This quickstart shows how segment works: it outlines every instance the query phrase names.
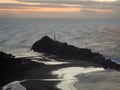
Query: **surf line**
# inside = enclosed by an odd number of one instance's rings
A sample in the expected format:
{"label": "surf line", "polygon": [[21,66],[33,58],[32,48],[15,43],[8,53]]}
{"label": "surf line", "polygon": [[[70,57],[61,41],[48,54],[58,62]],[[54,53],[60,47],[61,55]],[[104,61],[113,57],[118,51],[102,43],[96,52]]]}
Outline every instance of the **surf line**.
{"label": "surf line", "polygon": [[95,72],[103,71],[106,69],[102,68],[88,67],[87,68],[81,67],[70,67],[66,68],[63,68],[52,72],[53,75],[58,75],[56,76],[60,79],[62,79],[64,80],[60,82],[57,86],[57,88],[61,89],[62,90],[76,90],[75,85],[75,83],[79,80],[74,76],[81,74],[85,74]]}

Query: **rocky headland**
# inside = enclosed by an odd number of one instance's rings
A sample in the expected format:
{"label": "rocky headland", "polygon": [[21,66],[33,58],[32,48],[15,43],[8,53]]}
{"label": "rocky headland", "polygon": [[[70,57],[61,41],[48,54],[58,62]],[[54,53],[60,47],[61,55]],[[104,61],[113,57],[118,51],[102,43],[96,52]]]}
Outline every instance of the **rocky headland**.
{"label": "rocky headland", "polygon": [[106,58],[102,55],[98,53],[93,52],[89,49],[83,48],[79,48],[72,45],[69,45],[66,43],[61,42],[54,40],[47,36],[44,36],[43,38],[37,41],[32,45],[31,50],[34,50],[36,52],[41,52],[49,54],[55,55],[60,58],[69,59],[67,60],[71,59],[83,61],[95,63],[100,65],[106,69],[108,68],[113,69],[119,71],[120,71],[120,64],[118,64],[114,62],[110,59],[104,59]]}

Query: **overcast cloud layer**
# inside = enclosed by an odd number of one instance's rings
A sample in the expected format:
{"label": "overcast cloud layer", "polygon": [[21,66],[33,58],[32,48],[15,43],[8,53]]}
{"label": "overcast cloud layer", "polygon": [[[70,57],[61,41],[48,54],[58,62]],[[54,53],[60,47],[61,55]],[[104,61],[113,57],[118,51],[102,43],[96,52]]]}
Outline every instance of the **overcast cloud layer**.
{"label": "overcast cloud layer", "polygon": [[[120,1],[118,0],[0,0],[0,17],[5,16],[20,16],[25,17],[27,16],[32,17],[36,16],[39,17],[43,17],[43,16],[47,17],[52,17],[54,15],[56,17],[67,17],[67,16],[71,18],[92,18],[90,17],[99,18],[117,18],[115,19],[120,18]],[[40,16],[37,16],[38,15]]]}

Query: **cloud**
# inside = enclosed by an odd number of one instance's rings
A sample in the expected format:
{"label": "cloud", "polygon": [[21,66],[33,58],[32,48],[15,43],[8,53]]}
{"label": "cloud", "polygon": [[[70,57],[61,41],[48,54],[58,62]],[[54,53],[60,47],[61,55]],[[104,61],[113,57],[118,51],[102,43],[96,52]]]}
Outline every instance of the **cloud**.
{"label": "cloud", "polygon": [[[7,12],[10,13],[10,11],[15,14],[15,11],[20,13],[20,11],[23,15],[23,13],[27,13],[32,15],[33,14],[46,12],[47,14],[47,12],[51,13],[60,12],[68,13],[69,12],[73,13],[79,17],[79,15],[83,15],[84,17],[84,15],[88,17],[87,14],[93,16],[97,15],[102,17],[102,15],[107,16],[108,16],[108,17],[113,15],[113,17],[118,16],[116,17],[120,17],[120,1],[114,0],[4,0],[4,2],[2,2],[3,0],[2,1],[0,0],[0,13],[2,13],[2,12],[6,14]],[[31,8],[31,12],[30,10]],[[77,15],[76,13],[77,11]]]}
{"label": "cloud", "polygon": [[[14,4],[12,0],[12,3],[9,3],[7,2],[6,8],[8,4],[8,6],[13,6],[11,5],[15,6],[19,5],[18,6],[22,5],[21,6],[25,5],[23,6],[28,6],[43,7],[63,7],[70,8],[68,7],[72,8],[70,7],[79,8],[87,8],[102,9],[113,9],[120,8],[120,1],[119,3],[117,2],[99,2],[96,0],[92,1],[94,0],[88,0],[90,1],[86,0],[68,0],[70,1],[66,0],[60,0],[62,1],[54,0],[14,0]],[[1,3],[0,7],[1,6],[5,6],[5,3]]]}
{"label": "cloud", "polygon": [[[29,5],[34,6],[32,5],[37,6],[43,6],[48,7],[46,6],[51,7],[70,7],[85,8],[91,8],[106,9],[115,9],[117,6],[117,8],[120,7],[120,2],[119,1],[113,2],[98,2],[101,1],[112,1],[110,0],[58,0],[60,1],[56,0],[14,0],[14,3],[12,3],[11,4],[17,4],[27,5],[31,6]],[[11,3],[9,3],[6,4],[10,4]],[[116,0],[112,0],[114,1]]]}

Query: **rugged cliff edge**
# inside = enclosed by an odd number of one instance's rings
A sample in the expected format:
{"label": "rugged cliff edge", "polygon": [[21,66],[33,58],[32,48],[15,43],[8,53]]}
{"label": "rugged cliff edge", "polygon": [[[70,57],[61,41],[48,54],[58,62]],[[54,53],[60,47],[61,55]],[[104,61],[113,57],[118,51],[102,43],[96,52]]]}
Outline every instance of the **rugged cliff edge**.
{"label": "rugged cliff edge", "polygon": [[36,52],[41,52],[49,54],[52,54],[62,58],[71,59],[77,60],[81,60],[94,63],[98,64],[104,67],[105,68],[110,68],[116,70],[120,71],[118,70],[120,70],[120,65],[114,62],[110,59],[104,59],[106,58],[102,55],[101,54],[92,52],[90,49],[80,48],[78,48],[72,45],[68,45],[67,43],[63,43],[63,42],[56,41],[52,39],[47,36],[44,36],[43,38],[37,41],[32,45],[31,50],[34,50]]}

